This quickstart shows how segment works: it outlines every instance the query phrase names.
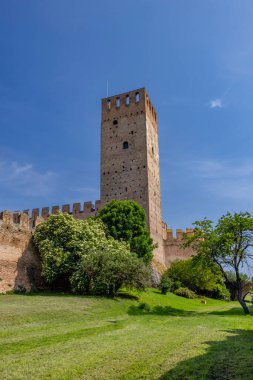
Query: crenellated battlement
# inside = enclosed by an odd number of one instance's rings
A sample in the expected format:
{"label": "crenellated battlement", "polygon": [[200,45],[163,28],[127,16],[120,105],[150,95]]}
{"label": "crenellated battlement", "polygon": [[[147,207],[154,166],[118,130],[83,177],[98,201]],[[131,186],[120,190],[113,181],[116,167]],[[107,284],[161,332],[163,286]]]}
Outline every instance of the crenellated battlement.
{"label": "crenellated battlement", "polygon": [[44,207],[40,209],[39,208],[35,208],[31,210],[27,209],[22,211],[13,211],[15,212],[4,211],[0,213],[0,223],[7,225],[19,226],[19,228],[24,229],[32,229],[40,223],[45,220],[47,220],[50,215],[55,215],[59,212],[66,213],[72,215],[75,219],[79,219],[83,220],[89,218],[87,217],[96,216],[97,212],[102,208],[102,203],[100,200],[96,200],[94,205],[91,201],[87,202],[84,202],[82,206],[81,203],[74,203],[73,205],[67,204],[60,206]]}
{"label": "crenellated battlement", "polygon": [[136,90],[123,93],[119,94],[102,99],[102,119],[103,123],[113,120],[117,120],[123,117],[129,118],[138,116],[140,114],[147,114],[151,120],[157,121],[157,114],[145,88],[141,88]]}
{"label": "crenellated battlement", "polygon": [[173,231],[173,230],[169,228],[169,229],[166,230],[166,233],[165,240],[182,240],[184,235],[188,235],[189,236],[193,235],[194,231],[192,228],[186,228],[186,230],[180,229],[176,229],[176,233],[174,236]]}
{"label": "crenellated battlement", "polygon": [[32,229],[32,225],[30,220],[28,214],[24,212],[11,212],[4,210],[6,211],[0,212],[0,227],[4,227],[8,229],[10,227],[16,227],[20,230],[27,230],[27,231]]}
{"label": "crenellated battlement", "polygon": [[102,207],[102,203],[100,200],[96,200],[94,205],[91,201],[85,202],[83,204],[79,203],[74,203],[73,205],[67,204],[65,204],[61,206],[57,205],[51,207],[44,207],[40,210],[39,208],[32,209],[31,214],[31,216],[29,210],[24,210],[30,215],[30,218],[34,221],[39,216],[43,217],[44,221],[45,220],[51,215],[56,215],[60,210],[62,213],[66,213],[71,215],[75,218],[78,219],[85,219],[91,216],[95,216],[97,213]]}

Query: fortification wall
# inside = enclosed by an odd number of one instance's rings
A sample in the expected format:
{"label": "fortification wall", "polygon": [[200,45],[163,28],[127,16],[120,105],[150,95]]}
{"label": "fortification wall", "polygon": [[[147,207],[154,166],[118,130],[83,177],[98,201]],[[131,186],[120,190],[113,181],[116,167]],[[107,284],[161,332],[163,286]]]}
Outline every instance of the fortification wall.
{"label": "fortification wall", "polygon": [[10,290],[29,291],[34,287],[41,287],[43,284],[41,277],[41,265],[38,253],[31,240],[32,232],[28,215],[24,213],[17,215],[5,211],[0,214],[0,293],[2,293]]}
{"label": "fortification wall", "polygon": [[37,208],[31,210],[25,210],[21,212],[16,211],[12,213],[5,211],[0,213],[0,293],[12,290],[30,291],[34,287],[43,289],[44,285],[41,276],[41,264],[38,252],[32,241],[32,232],[36,226],[43,221],[47,220],[50,215],[55,215],[60,211],[72,215],[75,219],[79,219],[83,220],[96,215],[98,211],[102,208],[102,202],[98,200],[94,203],[85,201],[82,207],[80,203],[74,203],[72,206],[68,204],[61,206],[45,207],[41,209]]}
{"label": "fortification wall", "polygon": [[[102,203],[97,200],[94,206],[91,202],[85,202],[82,209],[80,203],[75,203],[71,208],[70,205],[56,206],[50,208],[46,207],[41,210],[35,208],[31,211],[17,212],[12,213],[5,211],[0,214],[0,293],[10,290],[23,290],[30,291],[33,287],[40,288],[44,287],[43,281],[41,277],[41,264],[38,252],[32,241],[32,232],[37,225],[48,218],[50,214],[56,214],[60,210],[69,214],[78,219],[85,219],[90,216],[94,216],[102,207]],[[163,222],[161,239],[160,242],[163,253],[163,259],[159,256],[155,255],[154,260],[160,268],[162,273],[174,260],[184,260],[194,255],[193,250],[189,248],[185,249],[182,246],[184,233],[188,234],[192,234],[194,230],[188,229],[185,231],[181,230],[177,230],[174,237],[172,230],[168,229],[167,225]]]}
{"label": "fortification wall", "polygon": [[[96,200],[94,205],[91,201],[84,202],[82,206],[81,203],[74,203],[73,205],[67,204],[60,206],[59,205],[50,207],[43,207],[42,209],[36,208],[29,210],[24,210],[21,212],[28,215],[30,222],[30,227],[33,228],[35,224],[38,217],[42,217],[46,221],[50,215],[56,215],[60,211],[72,215],[75,219],[79,219],[83,220],[89,218],[87,217],[96,216],[97,212],[102,208],[103,204],[101,200]],[[14,219],[18,220],[20,213],[19,211],[13,213]]]}
{"label": "fortification wall", "polygon": [[176,236],[173,235],[173,233],[172,229],[166,229],[166,234],[164,230],[164,263],[166,267],[169,267],[173,261],[178,260],[185,260],[192,257],[195,253],[193,249],[191,248],[184,248],[183,245],[183,238],[184,234],[191,235],[193,234],[193,229],[188,228],[186,231],[179,229],[176,230]]}

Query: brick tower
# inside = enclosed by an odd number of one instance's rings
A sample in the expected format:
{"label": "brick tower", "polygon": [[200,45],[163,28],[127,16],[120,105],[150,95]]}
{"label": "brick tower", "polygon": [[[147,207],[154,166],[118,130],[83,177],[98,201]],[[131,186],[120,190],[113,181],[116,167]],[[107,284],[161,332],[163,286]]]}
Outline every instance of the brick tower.
{"label": "brick tower", "polygon": [[164,261],[162,228],[160,181],[157,114],[144,87],[140,89],[102,99],[101,147],[101,200],[103,203],[113,200],[119,200],[132,199],[138,202],[144,209],[146,213],[147,225],[154,240],[159,245],[154,254],[159,261]]}

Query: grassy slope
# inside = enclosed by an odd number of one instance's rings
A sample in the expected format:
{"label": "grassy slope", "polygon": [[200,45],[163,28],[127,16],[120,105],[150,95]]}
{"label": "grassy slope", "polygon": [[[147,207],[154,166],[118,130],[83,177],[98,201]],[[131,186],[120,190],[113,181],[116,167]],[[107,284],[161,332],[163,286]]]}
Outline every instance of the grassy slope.
{"label": "grassy slope", "polygon": [[56,295],[8,295],[0,296],[0,368],[1,380],[29,379],[59,379],[63,380],[82,379],[194,379],[198,380],[205,379],[253,379],[253,318],[243,314],[237,303],[227,303],[220,301],[208,300],[206,305],[200,303],[200,300],[187,300],[171,294],[163,296],[155,291],[151,290],[141,295],[141,301],[145,301],[152,307],[149,313],[140,311],[137,306],[139,302],[128,299],[119,299],[115,300],[99,298]]}

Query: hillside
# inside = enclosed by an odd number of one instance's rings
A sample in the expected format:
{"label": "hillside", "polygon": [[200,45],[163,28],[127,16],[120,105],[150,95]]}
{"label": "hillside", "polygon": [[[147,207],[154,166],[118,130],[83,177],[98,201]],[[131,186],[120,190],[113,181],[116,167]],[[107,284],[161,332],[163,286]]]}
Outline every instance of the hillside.
{"label": "hillside", "polygon": [[[206,304],[201,304],[200,299],[188,300],[170,294],[163,296],[151,288],[149,291],[140,295],[140,301],[127,298],[107,299],[103,298],[62,295],[0,295],[0,367],[1,379],[10,380],[37,379],[35,380],[56,379],[66,380],[79,379],[199,379],[253,379],[252,361],[253,341],[253,321],[251,316],[245,316],[237,303],[227,303],[222,301],[208,300]],[[150,307],[150,312],[139,308],[140,302],[146,302]]]}

